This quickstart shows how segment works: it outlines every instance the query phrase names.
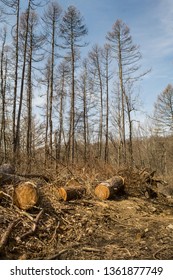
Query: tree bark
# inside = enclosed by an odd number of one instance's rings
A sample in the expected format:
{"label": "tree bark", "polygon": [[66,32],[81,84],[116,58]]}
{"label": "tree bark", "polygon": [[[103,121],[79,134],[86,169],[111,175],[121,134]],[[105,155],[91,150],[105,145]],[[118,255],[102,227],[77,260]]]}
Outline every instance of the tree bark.
{"label": "tree bark", "polygon": [[16,33],[15,50],[15,72],[14,85],[14,89],[13,106],[13,161],[15,164],[15,148],[16,126],[16,112],[17,94],[18,79],[18,75],[19,57],[19,24],[20,6],[20,0],[18,0],[16,10],[17,8],[16,15]]}
{"label": "tree bark", "polygon": [[15,156],[18,155],[19,155],[19,151],[20,145],[19,141],[20,137],[20,129],[21,115],[22,111],[23,97],[24,86],[25,74],[26,63],[27,49],[28,38],[29,22],[30,13],[31,5],[31,1],[29,0],[28,5],[27,11],[26,28],[26,32],[24,45],[23,62],[22,71],[21,84],[20,91],[19,106],[17,119],[16,132],[15,136],[14,151]]}
{"label": "tree bark", "polygon": [[4,28],[3,34],[3,38],[1,53],[1,62],[0,73],[1,77],[0,86],[0,90],[2,102],[2,110],[1,115],[2,113],[1,121],[0,140],[0,148],[1,148],[3,152],[4,160],[6,160],[6,82],[7,76],[6,78],[7,70],[7,62],[4,57],[5,53],[6,35],[7,37],[6,31]]}
{"label": "tree bark", "polygon": [[104,200],[114,198],[118,195],[124,194],[124,187],[125,187],[124,183],[124,179],[120,176],[115,176],[110,179],[104,182],[103,182],[96,186],[95,191],[95,195],[100,199]]}
{"label": "tree bark", "polygon": [[60,200],[62,200],[66,201],[78,199],[82,198],[86,193],[86,189],[84,187],[80,186],[64,186],[66,187],[62,187],[58,189]]}
{"label": "tree bark", "polygon": [[25,181],[27,180],[23,177],[17,175],[11,174],[0,172],[0,186],[1,186],[9,184],[15,184],[13,185],[20,183],[21,181]]}

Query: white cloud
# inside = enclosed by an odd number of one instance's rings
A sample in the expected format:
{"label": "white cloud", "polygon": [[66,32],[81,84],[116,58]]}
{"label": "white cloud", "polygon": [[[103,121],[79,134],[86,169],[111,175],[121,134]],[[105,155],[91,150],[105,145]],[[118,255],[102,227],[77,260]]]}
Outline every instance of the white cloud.
{"label": "white cloud", "polygon": [[[143,55],[151,64],[154,60],[157,61],[164,60],[167,56],[173,55],[173,0],[151,0],[150,6],[144,10],[143,14],[138,14],[132,21],[132,30],[134,33],[135,41],[140,44]],[[146,5],[144,0],[143,5]]]}
{"label": "white cloud", "polygon": [[160,0],[159,3],[160,1],[158,8],[158,14],[160,17],[160,19],[162,24],[163,30],[166,34],[171,35],[173,32],[173,1],[171,0]]}

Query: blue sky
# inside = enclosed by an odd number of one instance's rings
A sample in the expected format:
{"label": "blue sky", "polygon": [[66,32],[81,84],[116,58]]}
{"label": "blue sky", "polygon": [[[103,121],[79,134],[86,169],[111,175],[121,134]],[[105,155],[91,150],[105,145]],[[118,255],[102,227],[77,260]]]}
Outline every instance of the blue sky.
{"label": "blue sky", "polygon": [[70,5],[75,5],[85,18],[85,22],[88,28],[88,34],[87,41],[91,44],[87,47],[90,48],[96,43],[103,45],[105,42],[105,37],[108,31],[111,31],[112,26],[117,19],[121,19],[129,26],[134,43],[140,45],[140,48],[143,58],[141,62],[143,70],[152,68],[151,73],[144,78],[140,85],[139,92],[143,105],[142,109],[148,113],[152,113],[153,105],[157,98],[157,95],[161,93],[167,85],[169,83],[173,83],[173,0],[58,0],[59,4],[65,9]]}
{"label": "blue sky", "polygon": [[[134,43],[140,46],[140,50],[143,57],[141,62],[142,68],[144,71],[151,68],[152,70],[142,81],[138,89],[141,101],[143,105],[141,110],[150,115],[153,110],[153,106],[158,96],[165,88],[169,83],[173,84],[173,0],[61,0],[57,1],[65,11],[69,5],[74,5],[81,13],[85,20],[86,25],[88,29],[88,35],[85,41],[89,42],[88,52],[96,42],[102,47],[106,41],[105,37],[108,31],[111,31],[113,25],[117,19],[121,19],[129,26]],[[145,114],[140,113],[138,115],[141,120],[145,118]]]}

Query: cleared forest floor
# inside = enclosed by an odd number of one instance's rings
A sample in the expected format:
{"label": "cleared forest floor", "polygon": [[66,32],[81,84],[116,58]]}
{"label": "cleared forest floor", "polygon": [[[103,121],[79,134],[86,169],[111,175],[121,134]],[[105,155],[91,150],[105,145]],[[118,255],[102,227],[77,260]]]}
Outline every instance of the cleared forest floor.
{"label": "cleared forest floor", "polygon": [[83,260],[87,259],[91,260],[129,259],[173,259],[173,203],[168,204],[158,199],[153,199],[130,196],[122,197],[112,200],[101,201],[89,195],[82,199],[65,202],[59,201],[56,196],[56,187],[47,184],[40,188],[40,192],[41,198],[39,206],[34,208],[28,212],[20,210],[12,204],[9,197],[3,198],[0,205],[0,255],[1,259],[40,259]]}

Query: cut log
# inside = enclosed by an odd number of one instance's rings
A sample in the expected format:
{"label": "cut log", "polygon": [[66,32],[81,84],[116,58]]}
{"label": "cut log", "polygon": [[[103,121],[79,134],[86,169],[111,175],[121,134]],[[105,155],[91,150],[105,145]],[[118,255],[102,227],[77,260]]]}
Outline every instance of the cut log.
{"label": "cut log", "polygon": [[35,184],[31,182],[23,182],[25,183],[20,183],[16,188],[15,186],[13,198],[13,203],[21,209],[23,210],[27,210],[31,208],[37,204],[38,198],[38,194],[37,189]]}
{"label": "cut log", "polygon": [[46,176],[38,174],[25,174],[21,175],[20,173],[20,175],[16,174],[11,174],[5,173],[0,171],[0,186],[11,184],[16,185],[20,183],[20,182],[24,182],[32,178],[38,178],[42,179],[47,182],[50,181]]}
{"label": "cut log", "polygon": [[104,182],[103,182],[96,186],[95,190],[95,194],[99,199],[104,200],[108,199],[115,198],[115,196],[122,194],[124,194],[124,179],[120,176],[115,176],[110,179]]}
{"label": "cut log", "polygon": [[86,189],[84,187],[78,186],[64,186],[66,187],[61,187],[58,189],[60,201],[61,200],[67,201],[72,200],[79,199],[83,197],[86,193]]}
{"label": "cut log", "polygon": [[25,177],[25,181],[27,177],[27,179],[29,179],[38,178],[47,182],[50,182],[50,180],[47,176],[40,174],[16,174],[21,177]]}
{"label": "cut log", "polygon": [[15,185],[23,181],[26,181],[26,178],[25,178],[12,174],[5,173],[0,171],[0,186],[6,185],[9,184],[15,184]]}

